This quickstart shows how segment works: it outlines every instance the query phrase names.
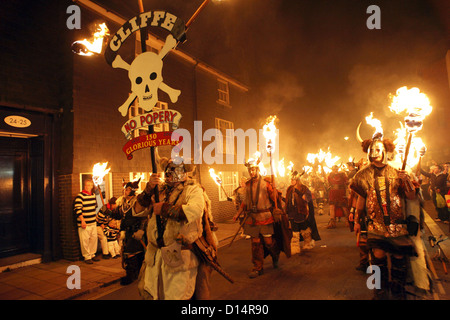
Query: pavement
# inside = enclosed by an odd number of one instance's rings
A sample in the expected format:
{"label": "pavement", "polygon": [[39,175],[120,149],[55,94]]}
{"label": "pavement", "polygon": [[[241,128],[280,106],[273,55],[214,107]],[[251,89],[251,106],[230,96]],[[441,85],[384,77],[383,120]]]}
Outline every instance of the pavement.
{"label": "pavement", "polygon": [[[83,261],[79,261],[59,260],[46,263],[42,263],[37,255],[24,255],[25,261],[14,262],[8,265],[3,262],[3,266],[0,265],[0,300],[71,300],[79,298],[84,295],[93,293],[103,288],[119,282],[121,277],[125,276],[125,272],[121,265],[121,259],[103,259],[93,264],[87,264]],[[237,230],[238,224],[230,221],[220,223],[216,223],[218,227],[216,234],[219,241],[219,247],[226,245],[230,242]],[[74,273],[73,266],[78,266],[80,271],[80,289],[74,288],[69,290],[68,283],[72,286],[75,282],[69,279]],[[236,241],[242,238],[238,236]]]}
{"label": "pavement", "polygon": [[[64,259],[46,263],[41,262],[39,256],[24,256],[25,261],[20,261],[10,265],[0,264],[0,300],[70,300],[77,299],[87,294],[91,294],[111,285],[119,282],[121,277],[126,274],[121,265],[121,259],[103,259],[90,265],[82,261],[69,261]],[[436,238],[449,236],[449,225],[442,222],[436,222],[434,208],[428,203],[425,208],[425,222],[428,229]],[[231,221],[226,221],[221,223],[215,223],[219,226],[216,234],[219,241],[219,247],[226,245],[231,241],[238,228],[238,224]],[[69,289],[74,266],[79,266],[81,284],[79,289],[75,288]],[[439,244],[446,257],[450,257],[450,242],[443,242]],[[239,235],[235,241],[242,239]]]}

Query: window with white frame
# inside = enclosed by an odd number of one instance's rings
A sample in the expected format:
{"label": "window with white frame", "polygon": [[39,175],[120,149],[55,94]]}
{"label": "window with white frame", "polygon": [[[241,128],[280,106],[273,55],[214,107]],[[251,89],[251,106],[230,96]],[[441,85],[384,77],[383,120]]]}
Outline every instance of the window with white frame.
{"label": "window with white frame", "polygon": [[217,142],[217,147],[216,149],[218,153],[223,154],[234,154],[234,123],[220,118],[215,118],[215,127],[222,135],[222,144],[219,143],[219,135],[216,136]]}
{"label": "window with white frame", "polygon": [[218,81],[218,102],[228,105],[230,105],[229,88],[228,82],[221,79],[217,79]]}
{"label": "window with white frame", "polygon": [[238,172],[230,171],[222,171],[217,174],[220,178],[222,181],[223,190],[219,184],[218,187],[219,197],[219,201],[227,201],[227,195],[231,197],[233,193],[234,190],[239,187],[238,174]]}
{"label": "window with white frame", "polygon": [[[140,108],[136,100],[135,101],[130,107],[128,113],[128,119],[130,119],[134,117],[145,113],[144,109]],[[160,124],[154,125],[154,132],[165,132],[170,130],[170,128],[169,123],[162,123]],[[158,101],[154,107],[153,106],[152,111],[168,110],[168,103],[164,102]],[[142,129],[138,129],[133,132],[135,138],[141,135],[146,135],[149,129],[145,128],[140,128]]]}

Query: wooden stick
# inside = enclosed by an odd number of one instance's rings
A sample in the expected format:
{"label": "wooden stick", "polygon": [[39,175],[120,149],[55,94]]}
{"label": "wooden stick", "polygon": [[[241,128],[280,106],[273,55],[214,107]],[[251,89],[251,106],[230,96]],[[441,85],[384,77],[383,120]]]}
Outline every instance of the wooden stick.
{"label": "wooden stick", "polygon": [[195,12],[185,25],[185,28],[188,29],[193,22],[197,17],[199,14],[209,2],[211,0],[204,0],[204,1]]}

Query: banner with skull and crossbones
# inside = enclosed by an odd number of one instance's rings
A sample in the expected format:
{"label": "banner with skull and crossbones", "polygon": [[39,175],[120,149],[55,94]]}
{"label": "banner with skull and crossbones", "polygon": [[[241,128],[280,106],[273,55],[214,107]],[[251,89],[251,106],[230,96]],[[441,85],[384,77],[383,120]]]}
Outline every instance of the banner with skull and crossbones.
{"label": "banner with skull and crossbones", "polygon": [[[137,98],[139,107],[148,112],[152,111],[158,101],[158,91],[161,90],[168,95],[172,103],[176,103],[182,91],[173,88],[164,82],[162,74],[163,64],[163,59],[171,50],[175,48],[178,42],[185,40],[185,33],[186,31],[184,22],[172,14],[164,11],[152,11],[148,12],[144,12],[127,21],[113,36],[108,43],[105,53],[105,58],[108,64],[115,68],[127,70],[132,92],[123,104],[117,108],[123,118],[127,116],[129,108]],[[123,43],[133,32],[140,31],[145,31],[149,27],[160,27],[170,32],[165,41],[159,53],[151,52],[144,52],[136,56],[132,63],[130,64],[123,60],[118,51]],[[154,137],[149,134],[145,137],[141,137],[133,139],[126,144],[123,149],[126,154],[128,159],[132,158],[130,149],[134,151],[141,148],[136,146],[150,147],[157,145],[150,143],[144,143],[142,142],[155,141]],[[181,115],[171,118],[165,121],[171,123],[177,128]],[[167,139],[156,139],[157,141],[164,140],[160,145],[174,145],[174,141]],[[127,140],[132,138],[131,131],[137,129],[137,125],[127,131]],[[138,140],[143,138],[145,141]]]}
{"label": "banner with skull and crossbones", "polygon": [[[158,101],[158,91],[161,90],[167,93],[172,103],[176,103],[182,91],[175,89],[164,83],[162,75],[163,63],[163,59],[170,51],[176,47],[178,41],[183,40],[185,36],[184,22],[168,12],[160,11],[149,11],[141,14],[127,21],[116,33],[109,42],[105,54],[105,60],[114,68],[119,68],[127,70],[132,92],[126,100],[118,109],[122,116],[126,117],[129,108],[137,98],[140,107],[146,111],[151,111]],[[139,54],[130,65],[122,59],[118,52],[123,42],[134,32],[150,26],[161,27],[170,32],[162,48],[159,53],[151,52],[144,52]]]}

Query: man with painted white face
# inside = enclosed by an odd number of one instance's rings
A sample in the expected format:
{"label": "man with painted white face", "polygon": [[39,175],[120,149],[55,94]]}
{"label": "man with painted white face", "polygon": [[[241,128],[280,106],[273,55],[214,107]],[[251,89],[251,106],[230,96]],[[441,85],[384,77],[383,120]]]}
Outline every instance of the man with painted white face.
{"label": "man with painted white face", "polygon": [[367,153],[370,164],[359,171],[354,177],[350,188],[358,194],[356,207],[354,228],[356,233],[360,232],[362,223],[366,224],[368,237],[367,242],[371,255],[371,264],[379,267],[381,274],[381,289],[374,289],[374,299],[406,299],[405,287],[407,275],[407,265],[408,257],[417,255],[414,245],[409,237],[418,227],[417,221],[408,221],[405,212],[405,199],[416,199],[416,187],[414,184],[410,190],[407,185],[408,179],[405,171],[395,169],[387,163],[388,152],[393,152],[395,147],[391,140],[383,139],[382,135],[376,135],[371,139],[367,139],[362,142],[363,151]]}

